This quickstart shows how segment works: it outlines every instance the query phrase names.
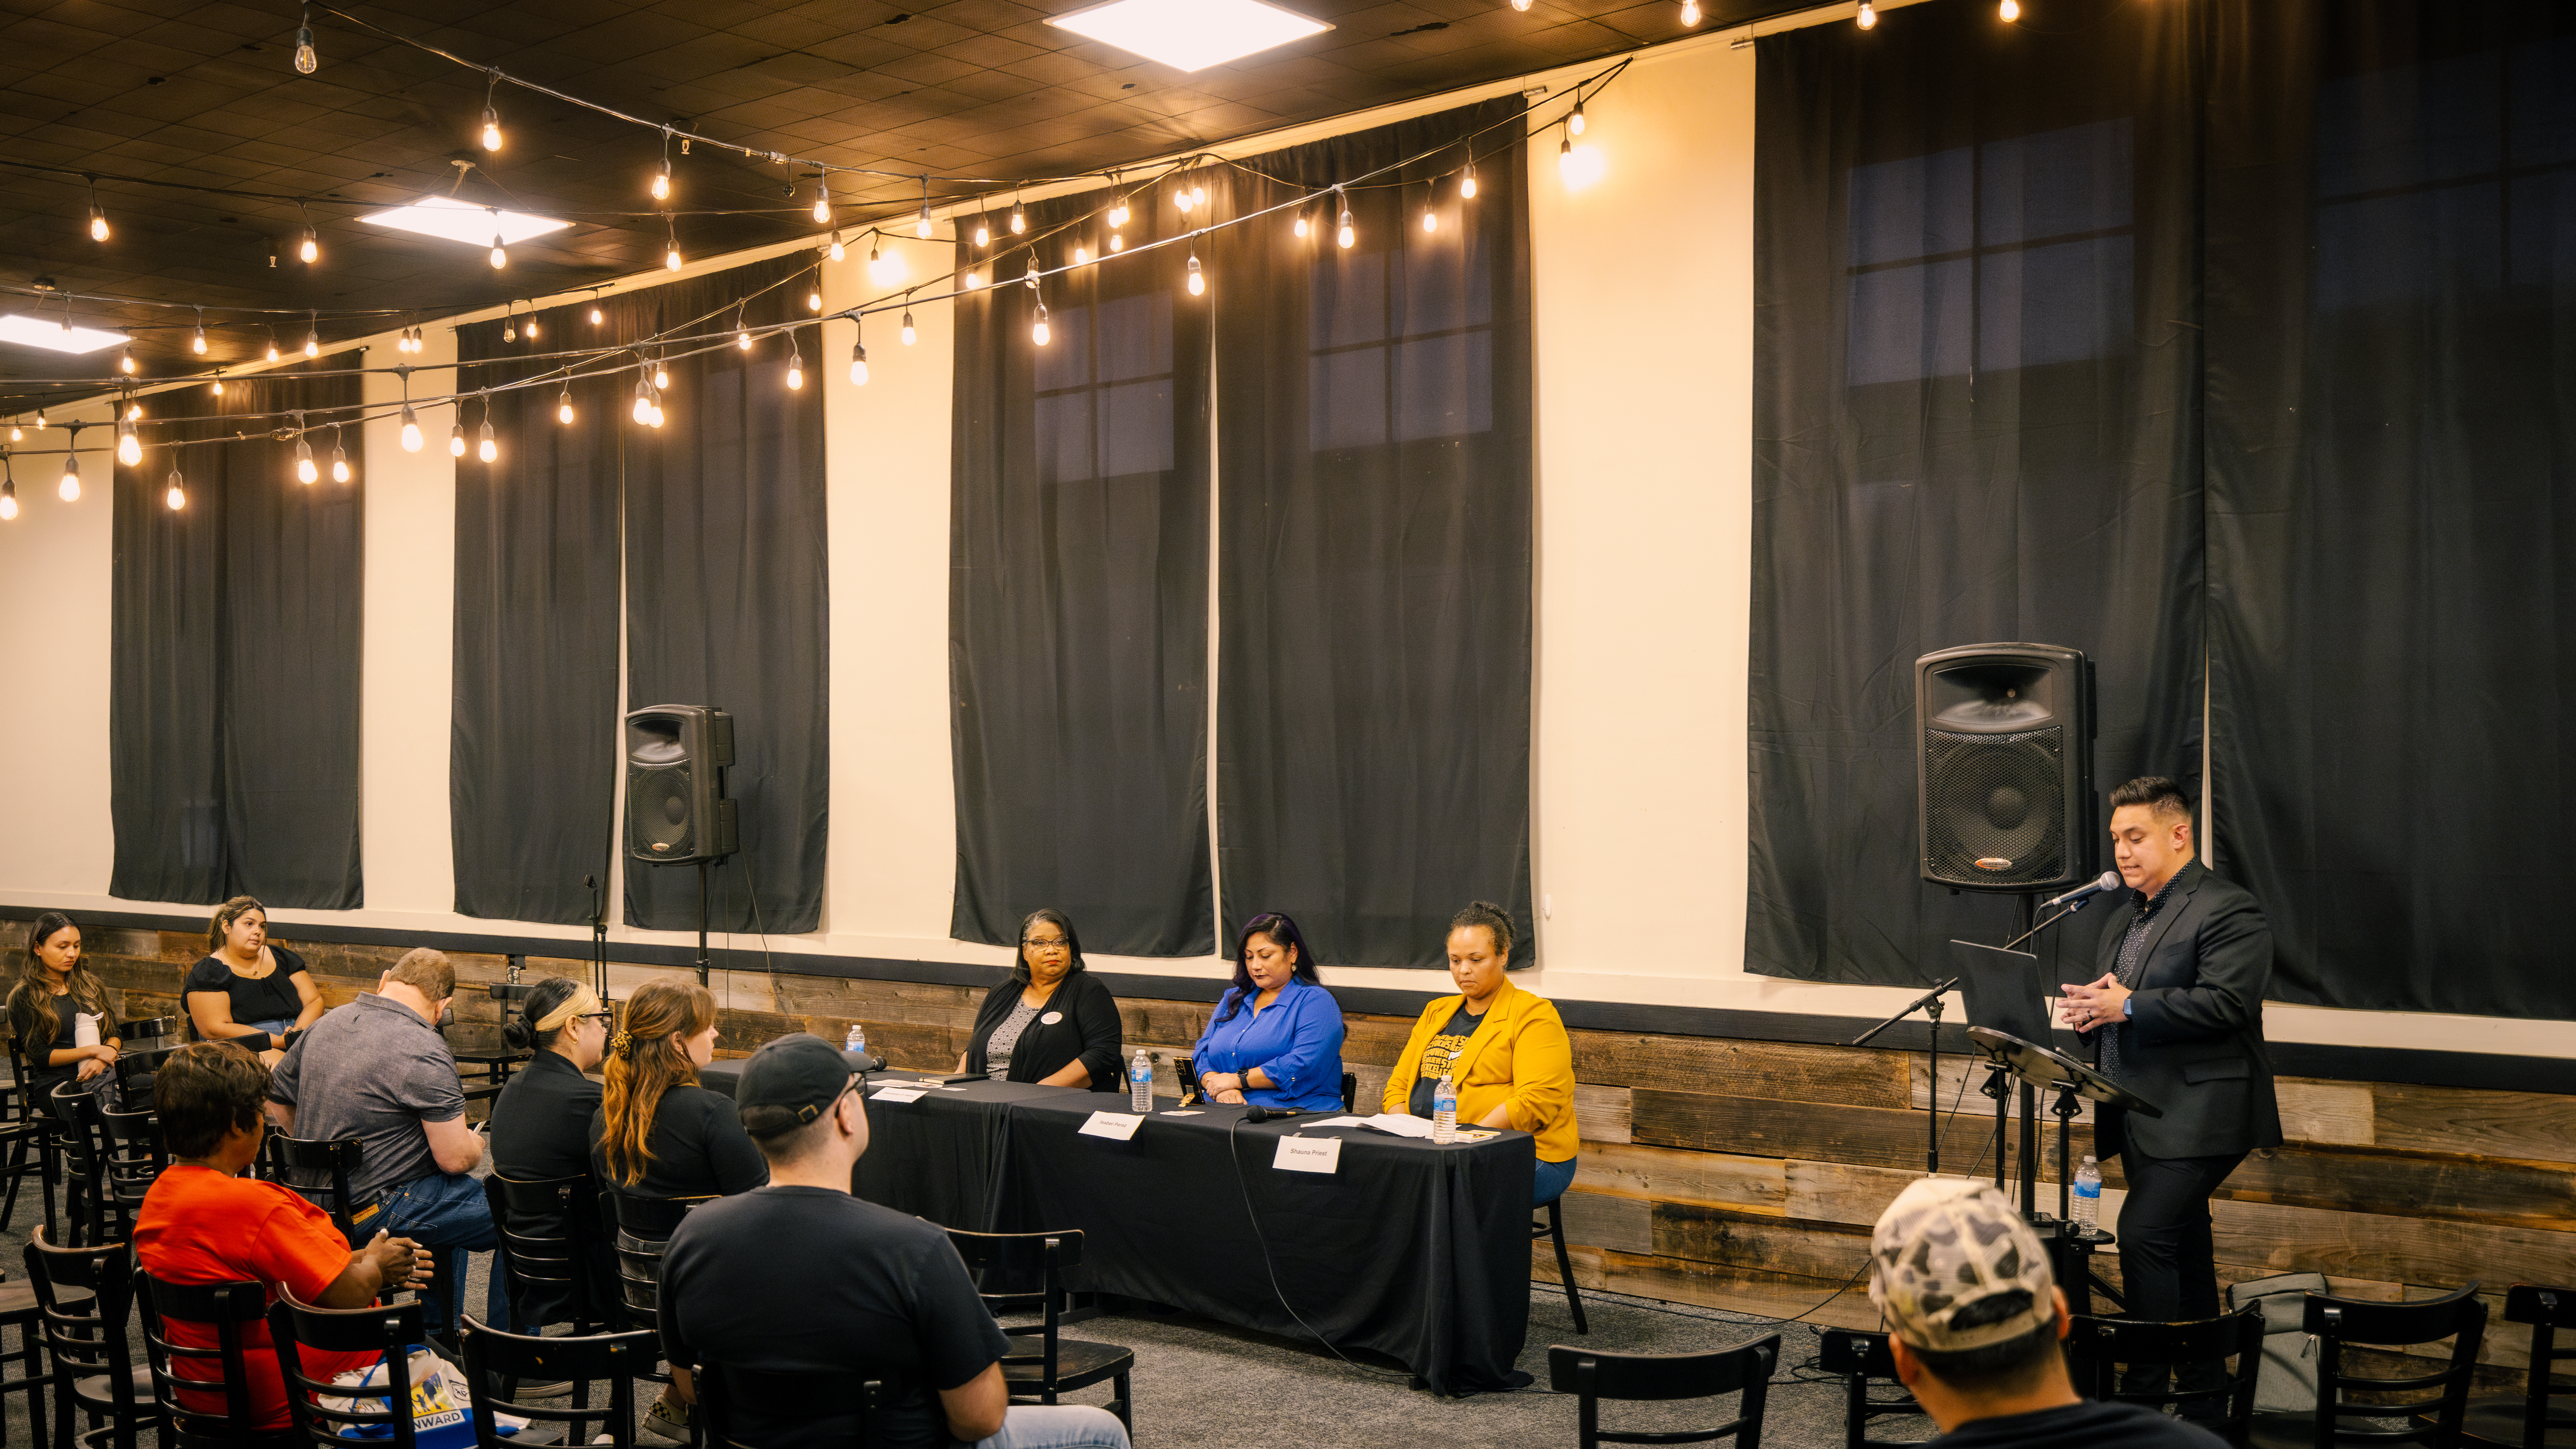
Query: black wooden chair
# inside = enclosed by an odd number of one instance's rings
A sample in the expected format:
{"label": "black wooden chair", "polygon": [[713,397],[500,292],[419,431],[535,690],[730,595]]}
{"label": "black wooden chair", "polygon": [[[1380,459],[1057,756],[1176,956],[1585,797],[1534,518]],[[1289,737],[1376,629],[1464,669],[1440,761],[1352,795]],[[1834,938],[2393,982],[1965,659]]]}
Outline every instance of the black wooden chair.
{"label": "black wooden chair", "polygon": [[1001,1362],[1006,1385],[1014,1401],[1054,1405],[1061,1394],[1109,1381],[1113,1397],[1105,1407],[1133,1432],[1131,1380],[1135,1364],[1134,1350],[1122,1346],[1061,1339],[1058,1329],[1066,1305],[1062,1274],[1082,1261],[1084,1235],[1077,1230],[1048,1233],[982,1233],[949,1228],[948,1237],[975,1278],[980,1296],[996,1316],[1036,1312],[1040,1321],[1035,1331],[1005,1329],[1009,1342]]}
{"label": "black wooden chair", "polygon": [[531,1053],[507,1048],[459,1047],[454,1042],[453,1023],[443,1023],[437,1028],[442,1039],[449,1042],[451,1055],[456,1061],[466,1101],[495,1099],[506,1086],[513,1068],[530,1060]]}
{"label": "black wooden chair", "polygon": [[[2237,1446],[2249,1443],[2265,1326],[2259,1307],[2249,1309],[2212,1319],[2165,1323],[2106,1317],[2077,1316],[2065,1346],[2077,1390],[2092,1399],[2145,1405],[2160,1411],[2172,1405]],[[2119,1364],[2204,1362],[2233,1357],[2237,1363],[2220,1388],[2184,1392],[2177,1378],[2152,1394],[2119,1391]]]}
{"label": "black wooden chair", "polygon": [[[1709,1353],[1665,1355],[1611,1353],[1556,1344],[1549,1349],[1550,1386],[1555,1392],[1577,1396],[1579,1449],[1596,1449],[1601,1443],[1708,1443],[1731,1437],[1737,1449],[1759,1449],[1768,1385],[1779,1359],[1781,1337],[1776,1333],[1736,1348]],[[1652,1432],[1601,1430],[1597,1422],[1600,1400],[1648,1401],[1711,1397],[1731,1393],[1741,1394],[1736,1419],[1708,1430]]]}
{"label": "black wooden chair", "polygon": [[111,1204],[105,1189],[107,1146],[101,1106],[95,1092],[78,1090],[76,1081],[64,1081],[53,1089],[50,1128],[64,1188],[64,1238],[67,1246],[81,1246],[106,1241],[123,1241],[127,1233],[110,1234]]}
{"label": "black wooden chair", "polygon": [[[268,1311],[269,1337],[276,1353],[294,1430],[303,1440],[340,1449],[416,1449],[408,1349],[423,1340],[422,1309],[418,1302],[345,1310],[313,1308],[286,1292]],[[362,1389],[334,1384],[330,1375],[307,1372],[303,1356],[307,1350],[328,1353],[382,1352],[386,1375],[382,1386]],[[314,1399],[318,1393],[349,1401],[351,1408],[326,1410]]]}
{"label": "black wooden chair", "polygon": [[1531,1241],[1547,1239],[1552,1241],[1562,1288],[1565,1294],[1576,1332],[1588,1335],[1588,1323],[1578,1288],[1573,1277],[1562,1223],[1561,1198],[1552,1200],[1544,1205],[1545,1219],[1532,1222]]}
{"label": "black wooden chair", "polygon": [[714,1197],[664,1198],[642,1197],[610,1189],[600,1194],[604,1219],[614,1232],[622,1304],[632,1326],[649,1327],[658,1323],[658,1288],[660,1265],[666,1243],[690,1209]]}
{"label": "black wooden chair", "polygon": [[14,1441],[8,1431],[7,1402],[12,1395],[24,1395],[31,1429],[28,1444],[47,1445],[47,1410],[55,1380],[46,1370],[43,1344],[42,1307],[32,1282],[0,1282],[0,1331],[13,1330],[19,1335],[17,1348],[0,1350],[0,1441]]}
{"label": "black wooden chair", "polygon": [[1356,1093],[1358,1080],[1355,1073],[1345,1072],[1340,1078],[1341,1096],[1344,1113],[1355,1113],[1357,1109]]}
{"label": "black wooden chair", "polygon": [[[480,1449],[507,1449],[524,1441],[500,1432],[494,1413],[505,1412],[540,1423],[565,1424],[562,1442],[570,1446],[596,1442],[588,1425],[601,1424],[613,1449],[634,1449],[635,1381],[648,1376],[658,1363],[659,1345],[654,1329],[553,1337],[523,1335],[492,1329],[469,1315],[461,1317],[461,1347],[471,1400],[474,1431]],[[516,1397],[520,1382],[571,1381],[570,1407],[555,1407]],[[608,1388],[606,1407],[589,1408],[588,1385],[603,1380]]]}
{"label": "black wooden chair", "polygon": [[[159,1449],[300,1449],[302,1439],[292,1429],[263,1431],[253,1426],[244,1353],[246,1325],[261,1323],[266,1310],[266,1291],[261,1283],[247,1280],[208,1285],[167,1283],[137,1267],[132,1278],[152,1383],[151,1404],[160,1422]],[[214,1328],[217,1340],[214,1349],[172,1343],[164,1323],[167,1317]],[[204,1410],[209,1398],[225,1405],[220,1415]],[[197,1399],[194,1407],[179,1400],[183,1390]]]}
{"label": "black wooden chair", "polygon": [[2517,1283],[2508,1288],[2503,1314],[2504,1322],[2528,1325],[2532,1329],[2526,1392],[2523,1396],[2473,1399],[2464,1415],[2463,1436],[2490,1444],[2542,1449],[2553,1440],[2563,1445],[2576,1436],[2576,1409],[2562,1408],[2553,1413],[2550,1399],[2571,1397],[2569,1392],[2550,1389],[2551,1366],[2576,1358],[2576,1348],[2558,1347],[2557,1330],[2576,1327],[2576,1288]]}
{"label": "black wooden chair", "polygon": [[37,1176],[44,1223],[49,1230],[60,1231],[55,1214],[54,1189],[60,1174],[48,1104],[28,1085],[31,1073],[13,1037],[7,1047],[13,1076],[4,1093],[0,1093],[0,1151],[6,1151],[6,1164],[0,1164],[0,1176],[7,1182],[5,1202],[0,1202],[0,1232],[12,1225],[21,1184],[28,1176]]}
{"label": "black wooden chair", "polygon": [[703,1443],[710,1449],[770,1449],[757,1438],[744,1438],[735,1410],[736,1403],[757,1403],[778,1421],[805,1426],[847,1418],[851,1449],[871,1449],[874,1443],[873,1420],[883,1384],[856,1371],[797,1372],[793,1373],[739,1369],[704,1360],[696,1367],[694,1380],[704,1432]]}
{"label": "black wooden chair", "polygon": [[[1923,1442],[1933,1435],[1911,1440],[1873,1439],[1867,1431],[1872,1420],[1894,1416],[1928,1417],[1913,1395],[1901,1386],[1886,1332],[1828,1329],[1820,1332],[1820,1368],[1843,1378],[1846,1392],[1845,1449],[1877,1449]],[[1871,1392],[1872,1384],[1895,1385],[1899,1397],[1891,1398]]]}
{"label": "black wooden chair", "polygon": [[121,1110],[100,1106],[103,1187],[108,1211],[123,1223],[132,1224],[148,1191],[168,1165],[156,1115],[149,1110]]}
{"label": "black wooden chair", "polygon": [[[55,1247],[40,1228],[23,1248],[24,1260],[39,1304],[41,1332],[51,1363],[57,1445],[75,1444],[84,1449],[111,1443],[119,1449],[133,1449],[153,1392],[151,1371],[132,1364],[128,1329],[132,1305],[131,1250],[123,1241],[84,1247]],[[74,1413],[87,1417],[89,1428],[73,1433]]]}
{"label": "black wooden chair", "polygon": [[372,1236],[372,1230],[362,1237],[350,1218],[353,1208],[350,1183],[362,1160],[362,1142],[355,1137],[326,1142],[297,1139],[271,1132],[263,1143],[263,1176],[288,1186],[326,1210],[347,1241],[360,1246]]}
{"label": "black wooden chair", "polygon": [[545,1180],[510,1179],[495,1171],[483,1180],[488,1206],[497,1229],[499,1250],[509,1270],[508,1293],[517,1324],[568,1322],[576,1335],[588,1334],[610,1318],[610,1306],[594,1302],[597,1279],[593,1269],[600,1223],[596,1181],[587,1175]]}
{"label": "black wooden chair", "polygon": [[[2379,1302],[2310,1294],[2306,1299],[2303,1328],[2317,1340],[2317,1406],[2314,1414],[2264,1414],[2253,1419],[2251,1443],[2264,1449],[2333,1449],[2413,1442],[2431,1449],[2453,1449],[2460,1436],[2488,1312],[2474,1282],[2447,1295],[2417,1302]],[[2346,1371],[2346,1355],[2352,1347],[2402,1348],[2452,1340],[2446,1367],[2428,1375],[2374,1376]],[[2344,1424],[2348,1420],[2387,1421],[2374,1426]]]}

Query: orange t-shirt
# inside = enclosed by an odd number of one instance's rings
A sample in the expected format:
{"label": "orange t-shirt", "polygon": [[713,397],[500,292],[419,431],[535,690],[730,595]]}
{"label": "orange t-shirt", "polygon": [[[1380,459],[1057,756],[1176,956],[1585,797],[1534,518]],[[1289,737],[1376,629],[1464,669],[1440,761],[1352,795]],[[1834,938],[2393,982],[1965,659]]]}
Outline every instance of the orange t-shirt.
{"label": "orange t-shirt", "polygon": [[[328,1214],[282,1184],[228,1176],[199,1165],[173,1164],[152,1184],[137,1215],[133,1240],[140,1266],[154,1277],[174,1283],[207,1284],[255,1280],[265,1285],[272,1305],[283,1288],[311,1304],[348,1265],[350,1248]],[[290,1428],[283,1382],[264,1321],[241,1325],[254,1428],[266,1430]],[[306,1374],[317,1379],[375,1365],[380,1355],[367,1353],[304,1354]],[[171,1319],[163,1324],[169,1341],[180,1346],[214,1348],[220,1343],[215,1326]],[[225,1412],[221,1394],[183,1391],[181,1402],[213,1415]],[[182,1359],[174,1366],[182,1375],[212,1379],[220,1372],[214,1360]]]}

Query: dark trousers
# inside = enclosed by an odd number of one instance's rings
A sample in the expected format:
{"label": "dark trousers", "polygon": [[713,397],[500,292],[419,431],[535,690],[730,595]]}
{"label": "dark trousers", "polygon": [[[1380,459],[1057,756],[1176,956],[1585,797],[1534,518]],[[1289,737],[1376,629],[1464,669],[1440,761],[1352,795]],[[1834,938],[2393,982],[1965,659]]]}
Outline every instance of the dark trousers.
{"label": "dark trousers", "polygon": [[[2129,1190],[2118,1217],[2119,1249],[2129,1318],[2157,1323],[2215,1318],[2221,1313],[2208,1199],[2246,1154],[2158,1159],[2131,1143],[2125,1144],[2121,1159]],[[2168,1364],[2132,1364],[2122,1383],[2123,1392],[2162,1392],[2168,1378]],[[2180,1365],[2182,1388],[2204,1388],[2224,1380],[2223,1364],[2212,1361]],[[2183,1402],[2181,1412],[2194,1417],[2212,1417],[2224,1412],[2221,1400]]]}

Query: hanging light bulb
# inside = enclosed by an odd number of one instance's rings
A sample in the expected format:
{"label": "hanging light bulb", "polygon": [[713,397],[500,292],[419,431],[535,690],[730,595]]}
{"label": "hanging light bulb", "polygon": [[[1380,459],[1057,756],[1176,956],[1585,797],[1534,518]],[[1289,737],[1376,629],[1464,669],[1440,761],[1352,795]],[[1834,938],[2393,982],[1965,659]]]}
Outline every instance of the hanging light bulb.
{"label": "hanging light bulb", "polygon": [[93,241],[102,243],[108,240],[111,234],[111,230],[102,206],[93,196],[89,208],[89,233]]}
{"label": "hanging light bulb", "polygon": [[925,193],[918,211],[916,222],[916,236],[922,239],[929,239],[933,236],[935,228],[930,203]]}
{"label": "hanging light bulb", "polygon": [[832,233],[827,253],[830,260],[836,262],[845,260],[846,250],[839,231],[836,227]]}
{"label": "hanging light bulb", "polygon": [[414,408],[407,402],[402,406],[400,442],[406,452],[419,453],[424,445],[424,438]]}
{"label": "hanging light bulb", "polygon": [[1859,28],[1865,30],[1875,28],[1878,18],[1871,0],[1862,0],[1858,7],[1857,22]]}
{"label": "hanging light bulb", "polygon": [[973,233],[973,242],[976,247],[981,248],[989,245],[990,237],[989,226],[983,221],[979,219]]}
{"label": "hanging light bulb", "polygon": [[651,405],[648,422],[651,427],[659,429],[664,426],[666,419],[666,412],[658,400],[658,393]]}
{"label": "hanging light bulb", "polygon": [[496,109],[488,103],[487,92],[487,104],[482,111],[480,137],[483,148],[488,151],[496,151],[502,148],[503,140]]}
{"label": "hanging light bulb", "polygon": [[1462,199],[1472,199],[1478,194],[1478,184],[1472,164],[1463,169],[1459,190]]}
{"label": "hanging light bulb", "polygon": [[18,506],[14,478],[0,481],[0,521],[14,520],[18,515]]}
{"label": "hanging light bulb", "polygon": [[1014,235],[1025,233],[1027,224],[1024,210],[1020,201],[1015,198],[1014,205],[1009,217],[1010,228]]}
{"label": "hanging light bulb", "polygon": [[1301,210],[1295,217],[1292,228],[1292,235],[1300,240],[1308,237],[1310,230],[1309,222],[1305,214]]}
{"label": "hanging light bulb", "polygon": [[295,453],[294,472],[300,484],[309,485],[318,480],[319,472],[308,441],[299,435]]}
{"label": "hanging light bulb", "polygon": [[1192,185],[1191,194],[1193,201],[1196,205],[1205,205],[1207,201],[1207,194],[1203,185]]}
{"label": "hanging light bulb", "polygon": [[1107,215],[1108,224],[1114,228],[1123,226],[1129,218],[1130,210],[1125,192],[1120,192]]}
{"label": "hanging light bulb", "polygon": [[171,511],[179,511],[184,509],[187,501],[182,473],[174,466],[168,475],[165,488],[165,504]]}
{"label": "hanging light bulb", "polygon": [[828,186],[828,173],[818,173],[816,194],[812,209],[813,219],[819,224],[828,224],[832,218],[832,211]]}
{"label": "hanging light bulb", "polygon": [[1047,346],[1051,339],[1051,329],[1045,304],[1041,302],[1037,304],[1032,331],[1033,342],[1039,346]]}
{"label": "hanging light bulb", "polygon": [[514,342],[516,338],[515,322],[505,317],[504,342]]}
{"label": "hanging light bulb", "polygon": [[336,483],[345,484],[350,482],[353,475],[344,447],[340,441],[340,430],[335,424],[331,472],[332,479]]}
{"label": "hanging light bulb", "polygon": [[138,401],[128,403],[125,415],[128,421],[138,421],[144,416],[144,409]]}
{"label": "hanging light bulb", "polygon": [[1177,210],[1184,215],[1188,214],[1196,204],[1195,198],[1191,190],[1187,188],[1182,188],[1175,192],[1175,202]]}
{"label": "hanging light bulb", "polygon": [[676,237],[676,219],[666,213],[666,222],[667,236],[665,263],[668,270],[676,271],[682,268],[682,258]]}
{"label": "hanging light bulb", "polygon": [[796,348],[791,333],[791,358],[786,375],[786,386],[792,391],[802,389],[804,379],[801,363],[801,351]]}
{"label": "hanging light bulb", "polygon": [[1436,233],[1438,222],[1436,211],[1426,208],[1422,218],[1422,230],[1427,234]]}
{"label": "hanging light bulb", "polygon": [[648,381],[639,371],[639,376],[631,414],[637,423],[649,425],[653,406],[651,401]]}
{"label": "hanging light bulb", "polygon": [[1113,233],[1110,239],[1109,248],[1112,253],[1122,251],[1124,243],[1122,235]]}
{"label": "hanging light bulb", "polygon": [[274,334],[274,329],[270,328],[265,354],[265,360],[272,363],[278,361],[280,354]]}
{"label": "hanging light bulb", "polygon": [[116,456],[124,466],[133,467],[140,465],[142,456],[139,438],[130,423],[120,430]]}
{"label": "hanging light bulb", "polygon": [[496,229],[489,255],[490,264],[496,271],[506,268],[508,261],[504,240]]}
{"label": "hanging light bulb", "polygon": [[900,338],[903,345],[910,346],[915,344],[917,336],[913,318],[907,307],[902,315]]}
{"label": "hanging light bulb", "polygon": [[863,386],[868,382],[869,372],[864,344],[860,341],[854,343],[849,372],[849,381],[856,386]]}
{"label": "hanging light bulb", "polygon": [[1700,23],[1702,16],[1700,5],[1694,0],[1683,0],[1681,7],[1682,23],[1687,27],[1695,27]]}
{"label": "hanging light bulb", "polygon": [[880,287],[889,287],[899,283],[906,271],[906,265],[901,251],[883,252],[879,243],[872,241],[868,270],[871,283]]}
{"label": "hanging light bulb", "polygon": [[1086,248],[1078,243],[1073,250],[1073,263],[1078,266],[1087,263],[1089,258]]}
{"label": "hanging light bulb", "polygon": [[2000,19],[2007,23],[2016,22],[2020,15],[2020,7],[2017,0],[2000,0],[1998,12]]}
{"label": "hanging light bulb", "polygon": [[497,459],[497,447],[493,426],[489,418],[487,401],[486,408],[486,417],[481,427],[478,448],[478,458],[489,465]]}
{"label": "hanging light bulb", "polygon": [[225,383],[222,373],[219,368],[211,384],[211,389],[214,396],[220,397],[225,394]]}
{"label": "hanging light bulb", "polygon": [[308,264],[316,263],[319,257],[318,232],[314,227],[308,224],[304,228],[298,251],[299,259]]}
{"label": "hanging light bulb", "polygon": [[208,352],[209,345],[202,324],[202,311],[198,315],[198,322],[193,334],[191,344],[193,352],[202,356]]}
{"label": "hanging light bulb", "polygon": [[1337,236],[1339,246],[1345,249],[1354,247],[1356,236],[1354,222],[1345,199],[1340,213]]}
{"label": "hanging light bulb", "polygon": [[591,325],[598,326],[604,323],[604,314],[602,310],[594,300],[588,309],[588,320]]}
{"label": "hanging light bulb", "polygon": [[1520,12],[1528,12],[1532,7],[1533,0],[1510,0],[1511,5],[1514,10]]}
{"label": "hanging light bulb", "polygon": [[539,322],[533,314],[526,325],[526,335],[531,342],[535,341],[539,334]]}
{"label": "hanging light bulb", "polygon": [[978,288],[983,284],[980,274],[970,270],[965,275],[964,286],[970,290]]}
{"label": "hanging light bulb", "polygon": [[310,25],[308,8],[298,29],[293,57],[294,68],[301,74],[311,75],[318,69],[318,56],[315,48],[313,31]]}
{"label": "hanging light bulb", "polygon": [[467,443],[461,421],[461,408],[460,419],[452,425],[448,448],[452,458],[463,459],[467,450]]}
{"label": "hanging light bulb", "polygon": [[119,366],[121,371],[129,376],[138,372],[138,366],[131,352],[130,343],[121,351]]}
{"label": "hanging light bulb", "polygon": [[303,351],[308,358],[318,357],[319,350],[318,327],[318,320],[309,320],[308,333],[303,346]]}
{"label": "hanging light bulb", "polygon": [[658,360],[654,364],[652,376],[652,385],[657,394],[670,388],[671,384],[669,376],[663,363]]}
{"label": "hanging light bulb", "polygon": [[575,421],[576,413],[569,396],[568,383],[559,393],[559,401],[556,415],[560,424],[569,425]]}
{"label": "hanging light bulb", "polygon": [[675,242],[670,243],[666,251],[665,264],[667,269],[673,271],[681,270],[683,263],[681,254]]}
{"label": "hanging light bulb", "polygon": [[1193,250],[1188,259],[1187,272],[1187,289],[1192,296],[1204,295],[1206,285],[1201,265]]}
{"label": "hanging light bulb", "polygon": [[44,410],[41,406],[37,411],[35,425],[40,432],[46,429],[48,425],[48,419]]}
{"label": "hanging light bulb", "polygon": [[740,350],[749,351],[753,345],[751,337],[746,329],[738,330],[737,339],[737,345]]}
{"label": "hanging light bulb", "polygon": [[81,495],[81,481],[78,470],[77,445],[78,429],[75,425],[71,431],[66,453],[64,470],[58,485],[58,495],[64,502],[76,502]]}
{"label": "hanging light bulb", "polygon": [[1586,132],[1587,124],[1582,101],[1578,99],[1568,119],[1567,128],[1570,136],[1581,136]]}
{"label": "hanging light bulb", "polygon": [[657,201],[668,200],[672,191],[673,174],[671,160],[666,155],[661,164],[661,168],[653,177],[650,184],[650,195]]}

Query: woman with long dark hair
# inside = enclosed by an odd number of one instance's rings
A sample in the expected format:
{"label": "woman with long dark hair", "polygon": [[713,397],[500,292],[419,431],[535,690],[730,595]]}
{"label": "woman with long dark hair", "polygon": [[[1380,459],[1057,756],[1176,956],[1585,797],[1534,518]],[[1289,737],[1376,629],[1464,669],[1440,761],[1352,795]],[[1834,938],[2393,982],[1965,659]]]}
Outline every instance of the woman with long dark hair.
{"label": "woman with long dark hair", "polygon": [[1272,912],[1255,917],[1239,932],[1234,979],[1193,1050],[1193,1063],[1202,1091],[1213,1101],[1317,1111],[1340,1110],[1344,1024],[1337,1002],[1321,985],[1316,965],[1292,919]]}
{"label": "woman with long dark hair", "polygon": [[268,940],[265,908],[257,899],[242,895],[226,902],[211,918],[207,954],[192,965],[183,985],[185,1010],[198,1040],[234,1040],[273,1067],[282,1059],[287,1037],[322,1016],[325,1002],[297,952]]}
{"label": "woman with long dark hair", "polygon": [[54,1089],[67,1082],[78,1083],[82,1092],[112,1092],[119,1035],[103,982],[85,967],[81,930],[66,913],[45,911],[31,925],[25,964],[7,999],[6,1011],[26,1073],[21,1085],[31,1100],[51,1105]]}
{"label": "woman with long dark hair", "polygon": [[1115,999],[1104,985],[1087,973],[1079,941],[1068,916],[1044,907],[1026,916],[1018,932],[1018,955],[1009,977],[992,989],[978,1009],[970,1041],[956,1070],[983,1073],[994,1079],[1111,1091],[1123,1090],[1123,1027]]}

